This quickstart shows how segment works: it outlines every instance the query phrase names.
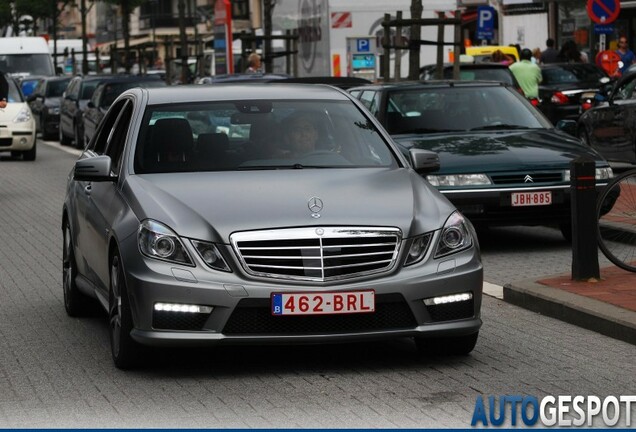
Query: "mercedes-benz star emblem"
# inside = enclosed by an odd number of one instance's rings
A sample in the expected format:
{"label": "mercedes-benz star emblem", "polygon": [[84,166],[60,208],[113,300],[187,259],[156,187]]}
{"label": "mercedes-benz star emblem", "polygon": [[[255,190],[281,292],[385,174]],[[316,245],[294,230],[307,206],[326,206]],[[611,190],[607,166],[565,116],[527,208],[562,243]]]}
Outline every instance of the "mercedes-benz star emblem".
{"label": "mercedes-benz star emblem", "polygon": [[319,213],[323,208],[323,203],[321,199],[317,197],[311,197],[308,202],[308,206],[309,210],[313,213]]}
{"label": "mercedes-benz star emblem", "polygon": [[524,182],[531,182],[535,181],[533,179],[530,175],[526,175],[524,178]]}

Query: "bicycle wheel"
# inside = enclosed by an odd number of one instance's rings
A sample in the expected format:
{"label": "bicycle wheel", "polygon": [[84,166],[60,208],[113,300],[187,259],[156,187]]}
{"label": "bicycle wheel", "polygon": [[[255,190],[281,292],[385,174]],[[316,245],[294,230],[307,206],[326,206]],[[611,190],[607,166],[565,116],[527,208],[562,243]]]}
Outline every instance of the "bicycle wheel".
{"label": "bicycle wheel", "polygon": [[603,253],[612,263],[625,270],[636,272],[636,170],[631,170],[616,177],[609,183],[599,197],[597,203],[598,231],[598,241],[599,247]]}

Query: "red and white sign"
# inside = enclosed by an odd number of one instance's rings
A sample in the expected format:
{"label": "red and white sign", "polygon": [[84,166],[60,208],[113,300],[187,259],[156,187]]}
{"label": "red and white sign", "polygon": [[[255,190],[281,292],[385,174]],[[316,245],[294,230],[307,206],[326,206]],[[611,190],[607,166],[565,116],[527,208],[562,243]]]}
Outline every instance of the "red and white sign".
{"label": "red and white sign", "polygon": [[522,206],[535,206],[552,205],[552,195],[550,191],[545,191],[541,192],[529,192],[511,193],[511,204],[513,207]]}
{"label": "red and white sign", "polygon": [[324,292],[282,293],[275,293],[271,294],[272,315],[315,315],[338,314],[365,313],[370,313],[375,311],[375,292],[372,290],[364,291],[340,292]]}
{"label": "red and white sign", "polygon": [[620,11],[620,0],[588,0],[587,5],[587,9],[588,15],[592,21],[598,24],[609,24],[615,21],[619,15]]}
{"label": "red and white sign", "polygon": [[331,28],[352,28],[352,17],[351,12],[331,12]]}

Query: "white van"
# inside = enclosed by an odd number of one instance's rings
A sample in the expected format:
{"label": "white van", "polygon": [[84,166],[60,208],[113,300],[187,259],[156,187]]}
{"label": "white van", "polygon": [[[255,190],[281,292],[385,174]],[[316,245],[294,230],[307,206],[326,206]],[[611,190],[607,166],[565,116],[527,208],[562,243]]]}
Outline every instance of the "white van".
{"label": "white van", "polygon": [[55,74],[53,63],[46,40],[41,37],[5,37],[0,39],[0,71],[15,76],[41,75],[46,76],[51,76]]}
{"label": "white van", "polygon": [[[57,57],[56,66],[61,68],[65,74],[73,74],[73,67],[71,53],[73,49],[75,53],[75,61],[77,65],[76,72],[81,72],[81,66],[83,58],[82,39],[58,39],[56,48],[58,56]],[[54,41],[49,39],[48,43],[51,56],[54,52]],[[91,52],[91,46],[87,43],[87,51]],[[91,56],[90,53],[88,57],[89,61],[89,70],[90,68],[90,60]],[[67,56],[63,55],[66,49]]]}

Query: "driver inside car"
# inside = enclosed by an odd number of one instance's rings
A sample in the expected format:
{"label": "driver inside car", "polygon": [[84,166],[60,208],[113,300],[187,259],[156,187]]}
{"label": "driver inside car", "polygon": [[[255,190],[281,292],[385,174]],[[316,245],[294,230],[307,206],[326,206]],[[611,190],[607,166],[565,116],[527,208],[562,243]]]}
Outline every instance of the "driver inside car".
{"label": "driver inside car", "polygon": [[287,150],[288,150],[287,157],[296,157],[306,155],[315,151],[319,137],[319,133],[317,128],[314,123],[309,113],[292,114],[287,120],[289,120],[284,130],[283,140]]}

